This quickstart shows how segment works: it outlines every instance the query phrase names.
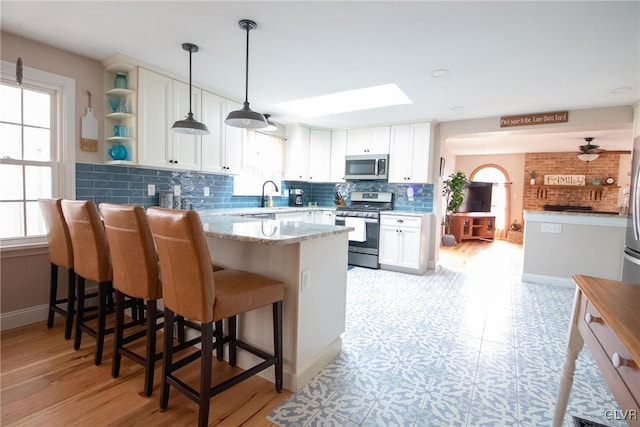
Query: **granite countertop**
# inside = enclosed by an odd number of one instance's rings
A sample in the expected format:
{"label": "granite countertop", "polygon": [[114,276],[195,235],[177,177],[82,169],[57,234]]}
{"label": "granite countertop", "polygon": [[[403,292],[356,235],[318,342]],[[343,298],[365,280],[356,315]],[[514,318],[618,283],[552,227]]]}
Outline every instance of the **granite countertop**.
{"label": "granite countertop", "polygon": [[303,212],[311,210],[330,210],[335,211],[335,207],[326,207],[322,206],[314,207],[289,207],[286,206],[282,207],[259,207],[237,208],[230,208],[210,209],[199,211],[200,212],[205,212],[211,215],[236,215],[240,216],[244,215],[267,214],[287,213],[294,212]]}
{"label": "granite countertop", "polygon": [[[226,239],[276,245],[283,245],[297,243],[305,240],[325,237],[352,231],[352,227],[308,223],[269,219],[241,217],[236,214],[222,214],[219,209],[197,211],[200,215],[204,230],[207,236]],[[259,213],[272,208],[260,208]]]}
{"label": "granite countertop", "polygon": [[425,212],[401,210],[397,210],[393,210],[383,211],[382,210],[381,215],[394,215],[411,216],[420,217],[426,215],[433,215],[433,212]]}
{"label": "granite countertop", "polygon": [[554,221],[560,223],[584,225],[597,225],[619,227],[626,227],[627,221],[627,216],[621,215],[614,213],[608,213],[584,211],[579,212],[573,211],[537,211],[525,210],[524,215],[525,221],[538,222],[550,222]]}

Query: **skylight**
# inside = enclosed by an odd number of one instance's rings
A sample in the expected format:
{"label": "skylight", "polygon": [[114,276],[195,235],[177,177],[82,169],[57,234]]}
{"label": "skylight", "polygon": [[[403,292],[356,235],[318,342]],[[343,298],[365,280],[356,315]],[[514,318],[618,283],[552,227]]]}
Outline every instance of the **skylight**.
{"label": "skylight", "polygon": [[279,103],[277,106],[302,117],[308,118],[328,115],[346,112],[364,110],[388,106],[406,104],[412,104],[412,102],[395,83],[382,85],[313,97],[298,100]]}

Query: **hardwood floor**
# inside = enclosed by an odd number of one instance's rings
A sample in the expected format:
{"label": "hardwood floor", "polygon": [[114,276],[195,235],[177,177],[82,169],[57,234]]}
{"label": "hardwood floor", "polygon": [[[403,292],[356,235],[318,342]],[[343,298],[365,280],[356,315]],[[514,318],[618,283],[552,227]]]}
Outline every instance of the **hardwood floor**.
{"label": "hardwood floor", "polygon": [[[72,425],[111,426],[148,425],[161,426],[197,426],[197,405],[175,390],[171,391],[168,410],[162,412],[159,408],[159,379],[161,363],[157,362],[153,395],[148,398],[142,396],[144,374],[143,367],[123,357],[120,378],[112,379],[111,374],[112,335],[107,336],[103,364],[95,367],[93,360],[95,340],[84,335],[81,350],[74,351],[71,342],[63,339],[63,318],[56,316],[54,328],[49,330],[43,322],[1,333],[0,362],[0,425],[5,426],[68,426]],[[273,384],[255,376],[211,399],[209,425],[266,427],[275,425],[267,420],[266,416],[292,393],[285,390],[281,394],[276,393]],[[475,260],[488,256],[497,261],[504,258],[504,251],[519,253],[521,245],[504,242],[465,241],[453,247],[440,247],[440,263],[449,268],[472,268]],[[216,362],[214,369],[214,381],[219,381],[237,371],[227,364]],[[192,386],[196,387],[199,367],[198,362],[183,368]],[[486,266],[497,264],[481,262]]]}
{"label": "hardwood floor", "polygon": [[[111,378],[112,335],[107,337],[102,365],[96,367],[93,362],[95,340],[85,335],[80,350],[74,352],[71,340],[66,342],[63,337],[63,318],[56,317],[54,328],[49,330],[43,322],[3,332],[1,336],[0,373],[0,425],[5,426],[128,426],[132,425],[187,426],[197,425],[197,405],[172,388],[168,408],[164,413],[159,408],[159,380],[161,361],[156,364],[154,388],[151,398],[143,397],[144,368],[123,357],[119,379]],[[275,426],[265,417],[292,393],[286,390],[278,394],[273,384],[259,377],[255,376],[210,399],[209,425],[230,426]],[[216,361],[213,381],[220,381],[238,371],[225,363]],[[199,361],[182,369],[191,387],[197,387]]]}

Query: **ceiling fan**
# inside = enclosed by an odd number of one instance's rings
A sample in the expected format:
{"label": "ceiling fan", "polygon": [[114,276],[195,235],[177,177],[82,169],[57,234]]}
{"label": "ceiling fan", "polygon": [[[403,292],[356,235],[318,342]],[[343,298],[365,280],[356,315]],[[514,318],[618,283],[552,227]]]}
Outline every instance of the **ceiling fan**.
{"label": "ceiling fan", "polygon": [[605,150],[599,148],[599,145],[591,144],[594,139],[593,137],[587,137],[583,139],[585,140],[587,144],[579,146],[580,150],[579,154],[599,154],[604,152]]}

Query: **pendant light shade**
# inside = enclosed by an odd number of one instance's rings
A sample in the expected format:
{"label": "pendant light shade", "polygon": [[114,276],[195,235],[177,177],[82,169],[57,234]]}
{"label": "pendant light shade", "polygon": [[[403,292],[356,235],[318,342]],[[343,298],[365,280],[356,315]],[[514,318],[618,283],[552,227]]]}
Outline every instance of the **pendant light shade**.
{"label": "pendant light shade", "polygon": [[248,100],[248,80],[249,58],[249,34],[250,30],[254,29],[258,26],[253,20],[244,19],[239,21],[240,28],[246,31],[246,57],[245,80],[245,100],[242,109],[234,111],[228,114],[225,123],[230,126],[242,128],[259,129],[267,127],[267,121],[262,114],[251,110]]}
{"label": "pendant light shade", "polygon": [[270,114],[266,114],[265,112],[264,116],[267,122],[267,127],[262,130],[270,132],[278,130],[278,128],[276,124],[270,120]]}
{"label": "pendant light shade", "polygon": [[583,160],[581,161],[589,162],[594,160],[598,158],[599,156],[599,154],[591,153],[583,153],[577,155],[578,159]]}
{"label": "pendant light shade", "polygon": [[182,47],[184,50],[189,52],[189,111],[185,119],[176,121],[172,127],[173,132],[195,135],[209,135],[210,133],[206,125],[194,119],[191,107],[192,101],[192,80],[191,76],[192,70],[191,58],[193,52],[198,52],[199,49],[197,45],[190,43],[183,43]]}

